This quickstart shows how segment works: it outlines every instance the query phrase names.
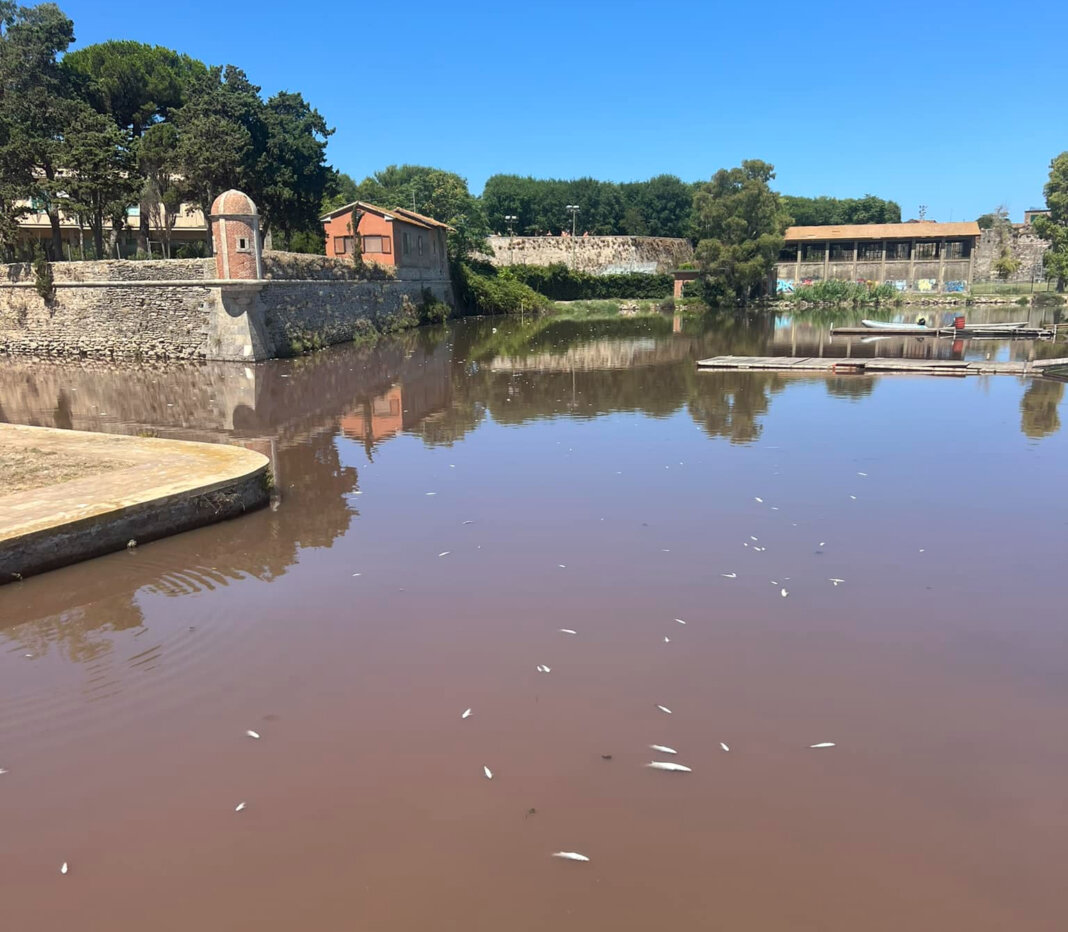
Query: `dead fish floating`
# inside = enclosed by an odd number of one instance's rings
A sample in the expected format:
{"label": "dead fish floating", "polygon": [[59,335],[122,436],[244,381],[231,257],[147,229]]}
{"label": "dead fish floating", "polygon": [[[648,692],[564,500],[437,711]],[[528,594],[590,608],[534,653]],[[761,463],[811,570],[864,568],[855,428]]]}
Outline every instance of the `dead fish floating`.
{"label": "dead fish floating", "polygon": [[789,594],[787,589],[783,588],[782,588],[780,593],[782,598],[786,598]]}
{"label": "dead fish floating", "polygon": [[675,749],[665,746],[664,746],[654,744],[649,746],[651,749],[660,753],[664,753],[674,755],[678,753]]}
{"label": "dead fish floating", "polygon": [[472,709],[468,708],[462,713],[461,718],[466,720],[472,713]]}
{"label": "dead fish floating", "polygon": [[692,769],[684,765],[671,762],[659,761],[652,761],[645,766],[649,768],[663,771],[680,772],[692,772]]}
{"label": "dead fish floating", "polygon": [[546,665],[539,664],[536,668],[538,672],[545,673],[551,673],[551,668]]}
{"label": "dead fish floating", "polygon": [[683,620],[679,618],[675,618],[674,620],[678,623],[682,625],[686,625],[686,621]]}
{"label": "dead fish floating", "polygon": [[493,778],[493,774],[489,767],[484,765],[483,770],[486,778],[492,780]]}
{"label": "dead fish floating", "polygon": [[583,862],[589,862],[590,858],[580,853],[571,851],[559,851],[552,854],[553,857],[567,860]]}
{"label": "dead fish floating", "polygon": [[60,868],[60,874],[66,875],[69,870],[69,866],[67,862],[63,862]]}
{"label": "dead fish floating", "polygon": [[846,580],[839,578],[829,578],[828,582],[829,580],[835,588],[841,584]]}
{"label": "dead fish floating", "polygon": [[723,751],[728,752],[730,751],[730,747],[725,743],[724,742],[720,742],[720,747],[721,747]]}
{"label": "dead fish floating", "polygon": [[737,575],[736,571],[731,573],[724,573],[720,575],[724,578],[731,579],[737,579]]}
{"label": "dead fish floating", "polygon": [[836,746],[836,743],[832,742],[822,742],[808,746],[812,749],[816,749],[831,748]]}
{"label": "dead fish floating", "polygon": [[655,706],[661,711],[667,714],[673,714],[672,710],[662,705],[657,704],[659,705]]}
{"label": "dead fish floating", "polygon": [[564,633],[570,635],[576,635],[577,631],[573,629],[565,628],[561,628],[557,630],[561,633]]}
{"label": "dead fish floating", "polygon": [[246,802],[242,801],[235,808],[234,812],[239,812],[243,811],[246,807]]}
{"label": "dead fish floating", "polygon": [[251,730],[248,730],[244,733],[249,737],[255,739],[260,739],[261,735],[255,731]]}

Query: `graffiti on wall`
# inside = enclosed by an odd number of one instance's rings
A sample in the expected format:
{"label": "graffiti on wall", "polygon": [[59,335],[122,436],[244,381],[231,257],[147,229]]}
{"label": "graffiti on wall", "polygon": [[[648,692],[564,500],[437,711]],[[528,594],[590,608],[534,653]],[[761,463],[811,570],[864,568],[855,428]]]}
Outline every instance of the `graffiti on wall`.
{"label": "graffiti on wall", "polygon": [[925,278],[927,279],[917,279],[915,283],[917,292],[932,292],[936,289],[937,279]]}
{"label": "graffiti on wall", "polygon": [[891,286],[896,290],[900,292],[906,291],[907,287],[907,280],[888,280],[883,283]]}
{"label": "graffiti on wall", "polygon": [[953,280],[944,282],[944,290],[947,292],[960,293],[966,291],[967,285],[966,281],[962,280]]}
{"label": "graffiti on wall", "polygon": [[791,279],[780,279],[777,279],[776,290],[778,294],[790,294],[794,293],[794,281]]}

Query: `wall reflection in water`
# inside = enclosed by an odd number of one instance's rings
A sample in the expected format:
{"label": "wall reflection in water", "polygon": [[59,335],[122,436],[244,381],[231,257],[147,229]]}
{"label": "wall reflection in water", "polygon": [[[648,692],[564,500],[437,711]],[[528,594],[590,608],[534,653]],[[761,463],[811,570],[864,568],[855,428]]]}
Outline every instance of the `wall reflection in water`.
{"label": "wall reflection in water", "polygon": [[[248,576],[267,581],[285,573],[304,549],[329,547],[350,528],[359,484],[358,467],[343,462],[339,436],[359,443],[372,461],[378,447],[407,432],[429,445],[452,445],[489,418],[510,426],[545,418],[597,418],[613,412],[636,412],[660,419],[685,410],[710,436],[741,444],[757,441],[774,398],[796,384],[824,380],[828,395],[857,402],[872,393],[877,380],[862,376],[825,377],[781,372],[697,372],[694,359],[719,354],[758,355],[780,352],[785,338],[793,351],[814,352],[827,337],[775,326],[775,318],[722,315],[712,320],[657,319],[472,321],[385,338],[373,347],[339,347],[307,357],[246,367],[232,364],[113,366],[91,361],[60,364],[8,358],[0,367],[0,420],[68,429],[95,430],[245,444],[271,456],[282,506],[186,535],[169,548],[166,568],[117,555],[65,570],[62,589],[36,580],[0,591],[0,637],[38,655],[53,647],[72,660],[88,661],[107,651],[111,634],[142,626],[138,592],[180,595],[218,587]],[[1033,380],[1021,400],[1021,431],[1036,440],[1059,431],[1064,384]]]}

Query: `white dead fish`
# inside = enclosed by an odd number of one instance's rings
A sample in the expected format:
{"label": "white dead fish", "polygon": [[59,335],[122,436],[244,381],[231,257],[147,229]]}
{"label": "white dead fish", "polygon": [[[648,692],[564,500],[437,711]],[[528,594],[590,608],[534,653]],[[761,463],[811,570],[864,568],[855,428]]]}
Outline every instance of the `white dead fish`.
{"label": "white dead fish", "polygon": [[60,869],[60,873],[64,875],[68,873],[69,867],[67,862],[63,862]]}
{"label": "white dead fish", "polygon": [[730,573],[726,573],[720,575],[724,578],[733,579],[737,578],[737,574],[734,572]]}
{"label": "white dead fish", "polygon": [[576,635],[577,631],[573,629],[563,628],[558,629],[559,633],[564,633],[570,635]]}
{"label": "white dead fish", "polygon": [[662,753],[670,754],[674,755],[678,753],[675,749],[666,746],[656,745],[655,744],[648,747],[653,750]]}
{"label": "white dead fish", "polygon": [[551,668],[546,665],[539,664],[536,668],[538,672],[547,673],[551,673]]}
{"label": "white dead fish", "polygon": [[472,709],[468,708],[462,713],[461,718],[466,720],[472,713]]}
{"label": "white dead fish", "polygon": [[833,742],[822,742],[808,746],[812,749],[831,748],[837,745]]}
{"label": "white dead fish", "polygon": [[564,851],[559,851],[552,854],[553,857],[568,860],[584,862],[588,862],[590,858],[578,852]]}
{"label": "white dead fish", "polygon": [[484,765],[483,769],[486,779],[493,779],[493,774],[489,767]]}
{"label": "white dead fish", "polygon": [[475,522],[472,520],[466,520],[462,522],[462,525],[471,525]]}
{"label": "white dead fish", "polygon": [[850,499],[855,501],[858,498],[854,495],[849,495]]}
{"label": "white dead fish", "polygon": [[839,578],[829,578],[829,582],[830,580],[835,588],[846,580]]}
{"label": "white dead fish", "polygon": [[243,811],[246,807],[246,802],[242,801],[235,808],[234,812],[239,812]]}
{"label": "white dead fish", "polygon": [[427,497],[428,496],[434,496],[438,493],[431,491],[425,493]]}
{"label": "white dead fish", "polygon": [[782,588],[780,593],[781,597],[785,598],[789,595],[788,591],[784,588]]}
{"label": "white dead fish", "polygon": [[261,737],[260,734],[252,730],[247,730],[246,733],[247,736],[254,739],[258,739]]}
{"label": "white dead fish", "polygon": [[755,501],[759,503],[763,503],[763,499],[760,497],[755,497]]}
{"label": "white dead fish", "polygon": [[865,472],[857,472],[857,475],[861,477],[866,477],[869,475]]}
{"label": "white dead fish", "polygon": [[671,762],[653,761],[646,765],[648,768],[667,771],[678,772],[692,772],[692,769],[684,765]]}
{"label": "white dead fish", "polygon": [[725,752],[729,752],[730,750],[729,746],[725,743],[724,742],[720,742],[720,746]]}
{"label": "white dead fish", "polygon": [[672,710],[662,705],[657,704],[658,709],[667,714],[672,714]]}
{"label": "white dead fish", "polygon": [[0,768],[0,775],[2,775],[8,773],[8,772],[6,769]]}
{"label": "white dead fish", "polygon": [[566,568],[566,565],[564,564],[558,564],[558,567],[561,568]]}
{"label": "white dead fish", "polygon": [[666,636],[664,638],[664,643],[670,643],[670,638]]}
{"label": "white dead fish", "polygon": [[750,535],[750,540],[756,542],[758,541],[758,537]]}
{"label": "white dead fish", "polygon": [[678,623],[682,625],[686,625],[685,621],[679,618],[675,618],[674,620]]}

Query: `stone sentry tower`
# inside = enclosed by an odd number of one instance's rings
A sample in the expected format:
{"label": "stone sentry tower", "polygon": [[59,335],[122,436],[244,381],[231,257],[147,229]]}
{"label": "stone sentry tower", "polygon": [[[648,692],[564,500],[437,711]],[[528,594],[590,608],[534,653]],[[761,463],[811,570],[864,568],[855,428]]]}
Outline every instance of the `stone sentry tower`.
{"label": "stone sentry tower", "polygon": [[212,204],[210,213],[217,278],[221,280],[258,281],[262,279],[262,254],[260,244],[258,211],[253,201],[241,191],[231,189],[219,195]]}

